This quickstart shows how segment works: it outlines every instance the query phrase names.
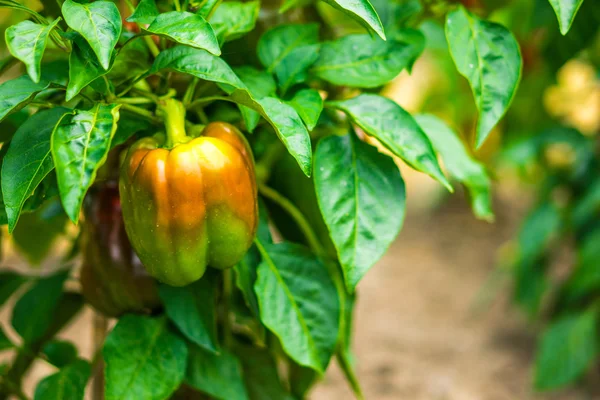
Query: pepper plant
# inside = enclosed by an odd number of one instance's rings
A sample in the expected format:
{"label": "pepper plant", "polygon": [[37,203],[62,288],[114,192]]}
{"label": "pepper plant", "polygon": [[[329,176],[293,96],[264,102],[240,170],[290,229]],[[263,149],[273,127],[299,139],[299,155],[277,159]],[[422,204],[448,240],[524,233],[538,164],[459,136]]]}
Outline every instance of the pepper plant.
{"label": "pepper plant", "polygon": [[[28,398],[22,389],[23,377],[34,362],[48,362],[57,370],[36,384],[35,399],[81,399],[90,380],[94,398],[121,399],[209,398],[222,399],[303,399],[335,359],[357,398],[363,398],[351,346],[352,318],[359,282],[393,242],[402,227],[406,200],[405,186],[396,162],[401,162],[437,180],[447,191],[464,184],[476,217],[492,221],[490,178],[485,167],[470,154],[482,145],[508,109],[519,84],[522,67],[521,53],[515,36],[501,24],[488,20],[486,8],[444,1],[343,0],[311,1],[128,0],[120,1],[41,0],[41,10],[13,0],[0,0],[1,9],[22,19],[4,30],[8,52],[0,64],[1,177],[2,201],[0,220],[32,265],[49,258],[54,262],[43,270],[7,271],[0,276],[0,301],[11,310],[11,323],[18,341],[0,331],[0,350],[14,349],[16,358],[1,368],[0,397]],[[431,115],[412,115],[395,102],[377,93],[404,70],[411,71],[430,39],[423,22],[443,31],[457,72],[471,86],[477,120],[473,142],[463,142],[450,121]],[[91,358],[81,357],[73,344],[54,338],[88,303],[96,312],[97,350]],[[552,0],[563,33],[567,32],[582,1]],[[66,255],[57,259],[54,244],[58,235],[70,245]],[[105,327],[107,317],[118,319],[110,331]]]}

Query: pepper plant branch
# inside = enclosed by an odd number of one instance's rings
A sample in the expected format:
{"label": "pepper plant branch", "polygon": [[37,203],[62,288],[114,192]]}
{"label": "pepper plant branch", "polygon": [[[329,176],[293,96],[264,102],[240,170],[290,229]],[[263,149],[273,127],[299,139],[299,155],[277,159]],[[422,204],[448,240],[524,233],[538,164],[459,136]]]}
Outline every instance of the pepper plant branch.
{"label": "pepper plant branch", "polygon": [[232,342],[232,330],[230,314],[231,308],[232,284],[232,276],[231,269],[225,269],[222,274],[223,280],[223,312],[224,318],[223,322],[224,342],[225,347],[231,348]]}

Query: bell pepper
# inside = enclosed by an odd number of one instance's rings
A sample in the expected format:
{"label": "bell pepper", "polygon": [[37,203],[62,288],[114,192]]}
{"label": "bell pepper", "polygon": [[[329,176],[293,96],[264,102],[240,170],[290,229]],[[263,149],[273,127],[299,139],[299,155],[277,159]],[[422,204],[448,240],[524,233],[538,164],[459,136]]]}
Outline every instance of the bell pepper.
{"label": "bell pepper", "polygon": [[85,219],[82,225],[82,246],[83,260],[80,275],[83,296],[96,310],[110,317],[117,317],[128,312],[149,312],[157,308],[160,304],[156,282],[146,271],[132,248],[125,231],[122,216],[117,182],[114,180],[95,184],[90,190],[84,202],[84,213]]}
{"label": "bell pepper", "polygon": [[160,281],[173,286],[182,286],[200,279],[208,266],[218,269],[225,269],[233,266],[241,260],[251,245],[255,235],[258,218],[257,195],[253,156],[243,135],[232,125],[221,122],[214,122],[207,125],[199,138],[188,137],[185,132],[185,111],[181,103],[173,99],[168,99],[159,107],[165,119],[166,137],[158,135],[141,139],[131,146],[122,164],[119,185],[126,231],[135,250],[149,273]]}

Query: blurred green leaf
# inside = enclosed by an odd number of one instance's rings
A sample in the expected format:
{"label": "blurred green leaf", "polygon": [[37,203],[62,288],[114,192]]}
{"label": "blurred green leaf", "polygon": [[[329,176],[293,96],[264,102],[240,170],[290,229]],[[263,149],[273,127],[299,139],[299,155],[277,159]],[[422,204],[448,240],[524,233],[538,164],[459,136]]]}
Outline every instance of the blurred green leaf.
{"label": "blurred green leaf", "polygon": [[261,320],[279,339],[286,353],[299,364],[309,367],[320,373],[324,372],[335,349],[339,327],[339,301],[335,287],[323,263],[303,246],[287,243],[283,243],[275,245],[256,242],[262,257],[255,288],[260,308]]}
{"label": "blurred green leaf", "polygon": [[63,368],[77,360],[78,352],[74,344],[68,341],[54,339],[45,344],[41,352],[47,357],[48,362],[59,368]]}
{"label": "blurred green leaf", "polygon": [[239,361],[236,357],[227,350],[223,348],[218,355],[206,352],[198,347],[191,345],[188,365],[186,375],[186,383],[198,390],[208,394],[212,397],[219,400],[247,400],[248,396],[244,387],[241,368]]}
{"label": "blurred green leaf", "polygon": [[479,218],[490,221],[494,220],[494,216],[491,205],[491,182],[484,166],[468,153],[465,146],[458,137],[456,133],[449,128],[443,121],[432,115],[419,115],[414,118],[429,138],[435,150],[441,155],[445,166],[450,176],[462,183],[468,188],[471,198],[471,202],[474,213]]}
{"label": "blurred green leaf", "polygon": [[151,24],[154,20],[159,14],[159,12],[155,2],[155,0],[141,0],[135,10],[131,16],[127,18],[127,22],[133,22],[145,24]]}
{"label": "blurred green leaf", "polygon": [[215,55],[220,55],[221,52],[217,38],[211,26],[201,15],[180,11],[170,12],[159,14],[150,25],[144,30],[157,35],[166,37],[178,43],[200,49],[204,49]]}
{"label": "blurred green leaf", "polygon": [[10,272],[6,271],[4,272],[0,272],[0,306],[2,306],[8,299],[21,285],[27,281],[27,278],[15,272]]}
{"label": "blurred green leaf", "polygon": [[44,335],[55,320],[54,314],[61,298],[63,284],[69,275],[69,271],[64,271],[56,274],[49,277],[40,279],[18,300],[13,309],[12,316],[12,325],[17,333],[22,337],[25,343],[30,343],[40,338]]}
{"label": "blurred green leaf", "polygon": [[65,400],[63,399],[75,400],[84,399],[84,390],[91,373],[91,366],[87,361],[79,359],[69,365],[64,367],[60,371],[45,378],[39,383],[35,391],[34,400]]}
{"label": "blurred green leaf", "polygon": [[52,133],[58,122],[69,109],[62,107],[56,107],[51,109],[41,111],[32,116],[20,126],[10,144],[2,165],[2,177],[1,184],[10,233],[15,228],[24,204],[28,197],[32,196],[35,190],[42,181],[54,168],[54,164],[51,154],[50,142]]}
{"label": "blurred green leaf", "polygon": [[322,44],[319,56],[311,71],[318,77],[336,85],[363,88],[372,88],[384,85],[393,79],[403,70],[411,67],[422,52],[425,44],[424,37],[420,32],[413,30],[401,40],[391,38],[386,41],[367,35],[348,35],[334,41]]}
{"label": "blurred green leaf", "polygon": [[245,346],[237,346],[235,352],[239,356],[243,370],[243,376],[250,400],[264,400],[268,399],[287,400],[293,400],[292,396],[282,385],[274,358],[270,355],[268,349],[259,349],[255,347]]}
{"label": "blurred green leaf", "polygon": [[382,256],[399,233],[404,219],[405,205],[405,187],[398,168],[391,158],[378,152],[374,147],[360,141],[354,133],[343,136],[330,136],[321,140],[318,145],[315,157],[315,187],[320,208],[338,252],[347,288],[352,293],[355,289],[357,284],[366,273]]}
{"label": "blurred green leaf", "polygon": [[476,139],[476,146],[480,147],[494,127],[506,112],[516,92],[521,77],[522,61],[519,46],[511,32],[501,25],[481,19],[472,14],[461,6],[456,10],[448,14],[446,21],[446,36],[449,44],[450,52],[460,74],[467,78],[471,86],[480,115],[477,126]]}
{"label": "blurred green leaf", "polygon": [[6,335],[0,324],[0,352],[4,350],[9,349],[14,347],[13,343],[10,340]]}
{"label": "blurred green leaf", "polygon": [[410,166],[431,176],[452,191],[451,186],[441,170],[431,143],[426,135],[410,114],[393,101],[384,97],[372,94],[363,94],[348,100],[329,102],[325,104],[346,112],[356,124],[368,134],[376,138],[393,153],[404,160]]}
{"label": "blurred green leaf", "polygon": [[217,274],[207,271],[203,278],[185,287],[174,287],[162,284],[159,287],[159,293],[164,305],[166,314],[184,335],[187,339],[208,351],[214,353],[218,352],[217,330],[215,310],[217,305],[216,292],[218,283]]}
{"label": "blurred green leaf", "polygon": [[0,84],[0,121],[2,121],[5,117],[11,113],[18,111],[34,99],[37,94],[49,88],[51,84],[42,80],[38,83],[33,82],[29,76],[23,74],[23,76],[10,80]]}
{"label": "blurred green leaf", "polygon": [[96,104],[92,110],[88,111],[76,110],[75,114],[71,115],[67,114],[62,118],[52,134],[51,146],[60,192],[62,203],[67,214],[73,223],[77,223],[83,199],[88,189],[94,181],[98,170],[106,160],[112,138],[116,132],[120,105],[110,104]]}
{"label": "blurred green leaf", "polygon": [[108,71],[113,50],[121,34],[122,26],[122,20],[118,9],[114,2],[101,0],[85,4],[81,4],[71,0],[66,0],[62,6],[62,12],[66,22],[70,28],[82,35],[89,44],[104,69]]}
{"label": "blurred green leaf", "polygon": [[38,83],[40,79],[41,62],[46,46],[50,32],[58,23],[61,19],[56,19],[49,25],[43,25],[28,21],[23,21],[6,29],[5,33],[6,43],[9,50],[14,57],[20,60],[26,65],[28,74],[34,82]]}
{"label": "blurred green leaf", "polygon": [[312,131],[315,127],[323,109],[323,100],[317,90],[313,89],[302,89],[294,94],[293,98],[286,102],[289,104],[296,110],[309,130]]}
{"label": "blurred green leaf", "polygon": [[237,1],[222,2],[211,16],[209,21],[219,39],[219,43],[223,43],[237,39],[243,36],[253,30],[259,15],[260,9],[260,1],[239,2]]}
{"label": "blurred green leaf", "polygon": [[159,400],[167,398],[176,390],[184,379],[188,355],[188,350],[185,342],[175,334],[167,330],[167,322],[165,318],[153,318],[144,316],[124,315],[119,321],[107,338],[104,345],[103,353],[105,364],[105,395],[107,399],[136,399]]}
{"label": "blurred green leaf", "polygon": [[588,311],[577,315],[565,317],[553,323],[545,332],[541,340],[536,359],[535,386],[540,390],[556,389],[572,382],[583,374],[591,365],[598,353],[597,336],[597,327],[598,319],[594,311]]}

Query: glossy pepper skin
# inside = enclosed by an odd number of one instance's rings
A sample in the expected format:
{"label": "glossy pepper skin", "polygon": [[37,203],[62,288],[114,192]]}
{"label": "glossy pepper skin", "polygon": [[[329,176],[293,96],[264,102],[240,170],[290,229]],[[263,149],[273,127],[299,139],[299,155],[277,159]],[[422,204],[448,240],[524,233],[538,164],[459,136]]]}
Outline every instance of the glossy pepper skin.
{"label": "glossy pepper skin", "polygon": [[166,125],[168,138],[165,144],[158,138],[144,138],[132,145],[121,167],[120,188],[126,230],[134,248],[148,272],[162,282],[174,286],[182,286],[202,278],[207,266],[219,269],[229,268],[239,262],[251,245],[256,232],[258,217],[256,184],[252,154],[244,137],[233,125],[220,122],[209,123],[199,138],[191,138],[183,135],[182,108],[171,104]]}
{"label": "glossy pepper skin", "polygon": [[85,220],[82,226],[82,244],[83,260],[80,278],[84,299],[98,311],[109,317],[116,317],[129,312],[148,313],[160,306],[157,283],[146,271],[132,248],[125,231],[121,210],[117,180],[94,185],[86,197],[84,205]]}

